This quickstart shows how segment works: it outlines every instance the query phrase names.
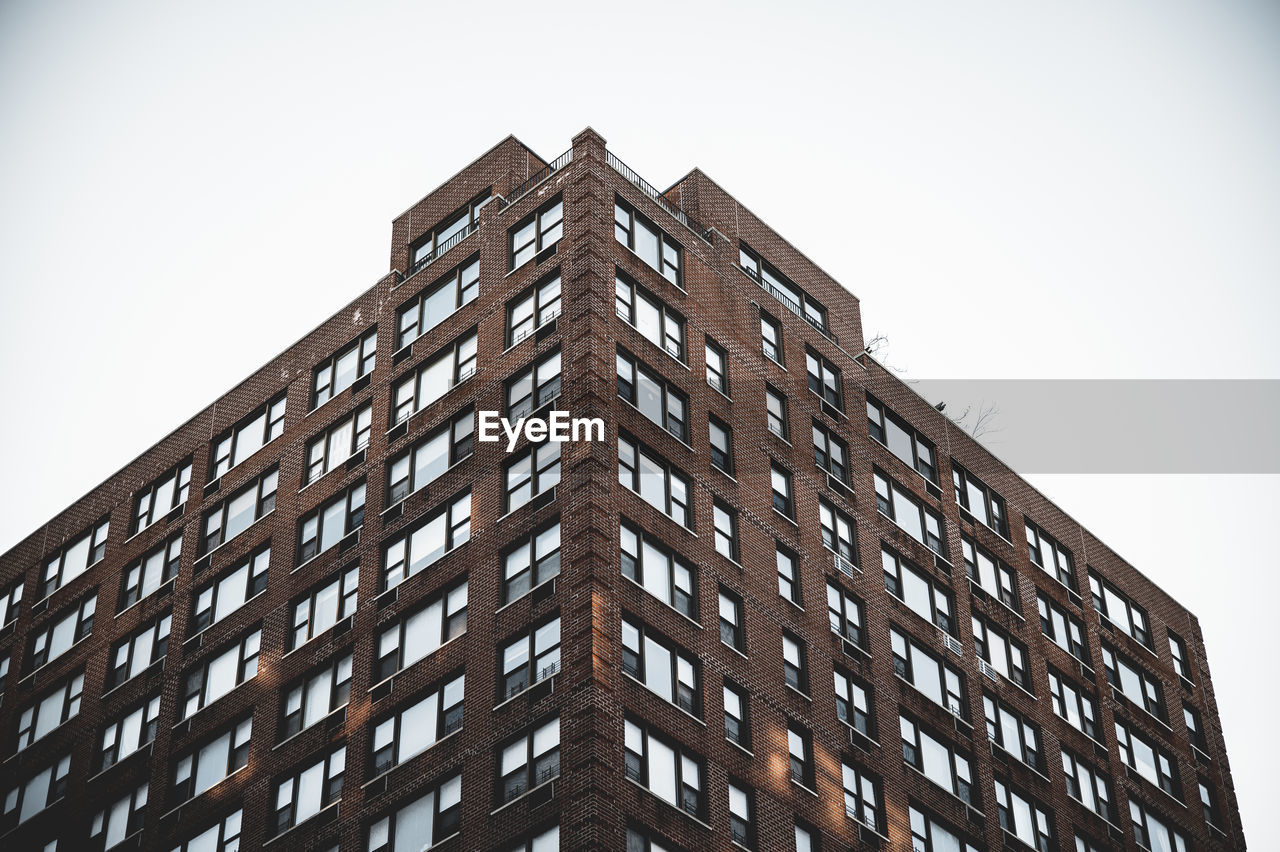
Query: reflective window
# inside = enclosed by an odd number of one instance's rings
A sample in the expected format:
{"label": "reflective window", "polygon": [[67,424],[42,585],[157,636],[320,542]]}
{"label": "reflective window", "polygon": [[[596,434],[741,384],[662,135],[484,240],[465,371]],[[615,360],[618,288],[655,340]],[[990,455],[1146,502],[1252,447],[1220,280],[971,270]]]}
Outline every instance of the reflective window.
{"label": "reflective window", "polygon": [[468,583],[464,580],[439,594],[426,605],[380,631],[378,635],[374,680],[379,683],[433,653],[445,643],[465,633],[467,619]]}
{"label": "reflective window", "polygon": [[473,257],[459,265],[400,307],[397,313],[397,332],[396,349],[400,350],[431,330],[462,307],[474,300],[478,294],[479,284],[479,257]]}
{"label": "reflective window", "polygon": [[558,317],[562,310],[562,290],[560,273],[558,269],[555,273],[509,303],[507,307],[507,329],[506,346],[510,347],[519,343],[545,324]]}
{"label": "reflective window", "polygon": [[554,200],[544,205],[536,212],[531,214],[511,229],[509,238],[510,256],[510,269],[514,270],[533,258],[536,254],[558,242],[563,233],[563,203],[558,195]]}
{"label": "reflective window", "polygon": [[464,675],[457,675],[415,702],[375,725],[372,738],[373,775],[379,775],[427,750],[443,738],[461,729],[463,722],[463,706],[465,687]]}
{"label": "reflective window", "polygon": [[629,248],[650,266],[678,287],[681,283],[681,249],[678,243],[646,218],[640,215],[628,204],[619,199],[615,199],[615,239]]}
{"label": "reflective window", "polygon": [[217,479],[283,434],[286,405],[286,395],[283,393],[256,409],[234,426],[222,433],[212,444],[209,480]]}
{"label": "reflective window", "polygon": [[458,384],[472,377],[476,373],[477,339],[476,332],[472,330],[410,372],[393,387],[390,420],[393,426],[403,422],[416,412],[424,409],[442,397]]}
{"label": "reflective window", "polygon": [[354,413],[340,420],[323,433],[309,441],[306,449],[307,467],[304,484],[314,482],[368,446],[371,430],[372,403],[367,403]]}
{"label": "reflective window", "polygon": [[621,569],[624,576],[638,584],[655,597],[695,621],[697,614],[696,573],[686,562],[653,536],[622,520],[620,524],[621,558]]}
{"label": "reflective window", "polygon": [[405,580],[415,576],[470,539],[472,502],[470,488],[428,513],[410,529],[398,535],[383,547],[382,587],[384,591],[395,587]]}
{"label": "reflective window", "polygon": [[686,361],[685,346],[685,319],[669,308],[659,299],[633,284],[618,273],[615,280],[615,310],[618,316],[639,331],[641,335],[681,362]]}
{"label": "reflective window", "polygon": [[377,335],[375,327],[314,368],[311,401],[311,409],[316,408],[348,388],[357,380],[370,374],[374,370],[377,342]]}
{"label": "reflective window", "polygon": [[131,533],[135,534],[168,515],[172,511],[185,503],[189,489],[191,476],[192,460],[188,459],[144,489],[138,492],[134,502],[134,512]]}

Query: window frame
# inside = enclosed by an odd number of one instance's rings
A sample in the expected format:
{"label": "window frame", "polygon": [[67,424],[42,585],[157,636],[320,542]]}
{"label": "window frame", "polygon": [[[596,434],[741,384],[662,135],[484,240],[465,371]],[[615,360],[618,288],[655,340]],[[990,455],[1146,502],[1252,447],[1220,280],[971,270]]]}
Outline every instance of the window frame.
{"label": "window frame", "polygon": [[[509,349],[517,345],[560,316],[562,312],[563,297],[561,269],[556,269],[507,302],[505,308],[505,346]],[[528,304],[528,317],[523,315]]]}
{"label": "window frame", "polygon": [[[683,615],[696,624],[699,613],[699,586],[696,570],[681,556],[658,537],[647,532],[623,516],[619,523],[621,573],[627,579],[639,586],[656,599]],[[660,571],[667,581],[663,584],[668,597],[657,594],[658,586],[646,579],[649,554],[654,554],[666,562],[661,566],[648,566]],[[628,547],[629,539],[634,549]]]}
{"label": "window frame", "polygon": [[845,398],[842,372],[828,359],[809,346],[806,346],[806,368],[808,379],[807,384],[809,391],[819,397],[823,403],[829,405],[841,413],[845,411]]}
{"label": "window frame", "polygon": [[[370,375],[376,366],[377,328],[376,323],[343,346],[333,354],[312,368],[312,380],[309,391],[310,411],[314,411],[327,402],[341,394],[366,376]],[[355,371],[350,380],[338,386],[346,377],[338,373],[339,361],[355,352]]]}
{"label": "window frame", "polygon": [[[688,396],[679,387],[668,381],[657,371],[618,344],[615,358],[617,395],[638,411],[647,419],[685,444],[690,445],[690,409]],[[656,393],[659,419],[655,419],[642,403],[643,399],[641,395],[642,380],[656,387]],[[624,363],[631,369],[629,377],[624,376],[622,372]]]}
{"label": "window frame", "polygon": [[[284,421],[287,411],[287,391],[282,391],[269,401],[257,407],[230,427],[224,430],[210,443],[209,482],[216,481],[243,463],[282,435],[284,430]],[[253,436],[257,443],[249,445],[254,448],[242,456],[240,452],[241,439],[259,420],[263,421],[258,428],[260,434]]]}
{"label": "window frame", "polygon": [[[688,362],[687,331],[687,320],[681,313],[672,309],[660,298],[634,281],[619,269],[615,273],[615,314],[643,338],[686,367]],[[649,336],[640,325],[638,308],[641,301],[646,302],[648,309],[657,315],[657,340]]]}
{"label": "window frame", "polygon": [[[479,255],[475,254],[457,265],[399,306],[396,311],[395,334],[397,353],[411,345],[477,298],[479,289],[480,267]],[[434,319],[430,326],[426,324],[431,318],[426,315],[431,299],[447,290],[452,290],[453,305],[448,312]]]}
{"label": "window frame", "polygon": [[[332,549],[363,528],[365,519],[367,481],[361,478],[312,510],[302,515],[298,522],[298,546],[297,568],[302,566]],[[330,523],[337,521],[341,525],[336,537],[328,529]]]}
{"label": "window frame", "polygon": [[[620,243],[676,287],[683,289],[683,246],[666,232],[637,210],[634,206],[615,194],[614,205],[614,231],[615,241]],[[648,232],[657,250],[656,264],[648,257],[641,254],[638,246],[637,233],[641,228]]]}
{"label": "window frame", "polygon": [[[510,377],[504,384],[504,409],[508,420],[513,423],[551,404],[561,397],[563,384],[562,350],[558,347],[538,357],[526,367]],[[528,383],[528,392],[518,397],[513,396],[524,383]],[[551,371],[549,375],[544,375],[544,370]]]}
{"label": "window frame", "polygon": [[[132,503],[133,509],[130,522],[130,538],[158,523],[187,502],[192,476],[192,458],[188,457],[135,493]],[[160,506],[157,502],[163,494],[168,494],[168,505]]]}
{"label": "window frame", "polygon": [[[557,194],[508,229],[507,248],[507,270],[513,271],[521,267],[545,250],[558,243],[563,236],[564,216],[563,195]],[[523,237],[527,230],[529,238]]]}
{"label": "window frame", "polygon": [[[905,464],[933,484],[940,487],[940,479],[938,469],[938,455],[936,446],[916,428],[874,396],[868,393],[865,399],[869,436]],[[889,441],[889,429],[891,425],[910,441],[910,459],[905,458],[895,447],[896,441]]]}

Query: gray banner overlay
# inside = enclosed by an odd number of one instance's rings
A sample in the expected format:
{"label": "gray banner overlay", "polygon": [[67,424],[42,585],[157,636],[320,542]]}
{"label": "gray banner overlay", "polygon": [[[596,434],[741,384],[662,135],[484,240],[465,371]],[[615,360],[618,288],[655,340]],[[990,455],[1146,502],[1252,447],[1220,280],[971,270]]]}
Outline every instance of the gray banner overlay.
{"label": "gray banner overlay", "polygon": [[932,404],[946,402],[945,415],[954,419],[969,411],[958,427],[970,432],[983,412],[987,413],[977,439],[1018,473],[1143,473],[1280,474],[1280,380],[916,380],[910,385]]}

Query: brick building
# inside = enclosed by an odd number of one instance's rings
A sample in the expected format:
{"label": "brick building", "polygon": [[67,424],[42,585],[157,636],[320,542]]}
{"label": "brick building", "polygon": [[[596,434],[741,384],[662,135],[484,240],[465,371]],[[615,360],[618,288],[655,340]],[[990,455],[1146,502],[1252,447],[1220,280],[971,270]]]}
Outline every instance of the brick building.
{"label": "brick building", "polygon": [[[394,220],[389,273],[333,317],[0,557],[0,849],[184,850],[646,850],[1047,849],[1241,849],[1245,847],[1200,630],[1195,618],[863,352],[858,300],[696,169],[662,194],[629,169],[588,129],[550,163],[509,137]],[[554,409],[606,422],[605,441],[479,441],[477,412],[538,416]]]}

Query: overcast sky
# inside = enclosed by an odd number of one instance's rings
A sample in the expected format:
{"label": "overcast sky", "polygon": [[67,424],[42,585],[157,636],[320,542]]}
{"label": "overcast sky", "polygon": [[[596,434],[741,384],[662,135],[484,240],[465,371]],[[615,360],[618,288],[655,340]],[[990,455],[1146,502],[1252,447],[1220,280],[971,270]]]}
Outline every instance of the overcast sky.
{"label": "overcast sky", "polygon": [[[7,416],[0,418],[0,549],[7,549],[385,274],[392,217],[510,132],[549,158],[592,124],[619,156],[660,187],[698,165],[861,298],[866,331],[890,336],[889,360],[919,378],[1280,378],[1280,4],[1258,0],[958,3],[583,4],[235,2],[213,4],[5,0],[0,9],[0,388]],[[1275,476],[1036,476],[1032,481],[1201,618],[1247,834],[1260,845],[1276,791],[1274,614],[1279,477]],[[1231,441],[1231,412],[1200,411],[1187,399],[1187,415],[1212,418],[1218,438]]]}

